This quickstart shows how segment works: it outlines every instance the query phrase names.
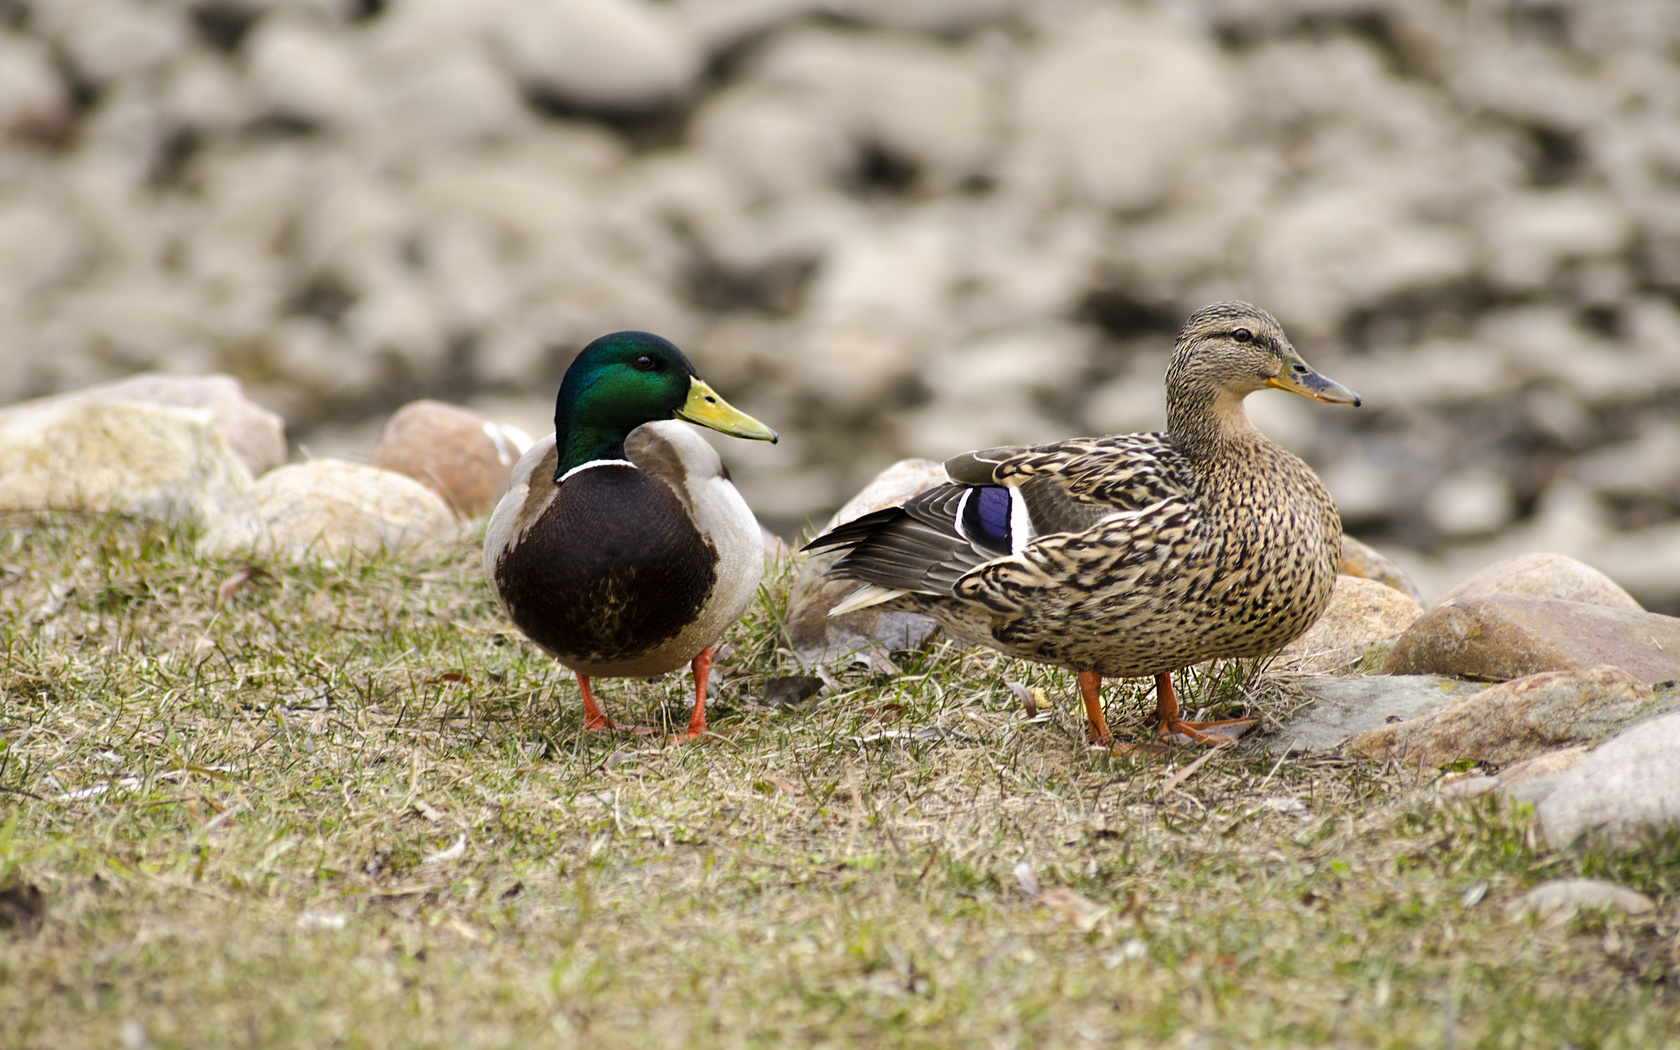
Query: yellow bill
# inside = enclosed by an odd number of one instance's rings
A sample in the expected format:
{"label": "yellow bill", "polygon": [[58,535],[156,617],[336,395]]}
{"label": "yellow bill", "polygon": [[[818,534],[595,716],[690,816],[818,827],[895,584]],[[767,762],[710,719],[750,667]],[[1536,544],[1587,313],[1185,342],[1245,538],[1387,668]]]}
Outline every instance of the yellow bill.
{"label": "yellow bill", "polygon": [[684,405],[675,412],[676,417],[732,436],[775,443],[778,439],[776,432],[764,424],[729,405],[706,383],[696,377],[691,377],[690,391]]}

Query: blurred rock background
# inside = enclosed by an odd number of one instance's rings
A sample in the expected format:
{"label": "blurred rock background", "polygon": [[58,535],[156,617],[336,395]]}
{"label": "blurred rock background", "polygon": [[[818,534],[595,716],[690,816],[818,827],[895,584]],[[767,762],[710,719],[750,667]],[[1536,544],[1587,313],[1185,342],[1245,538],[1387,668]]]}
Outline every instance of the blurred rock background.
{"label": "blurred rock background", "polygon": [[1310,361],[1367,399],[1352,411],[1271,393],[1250,400],[1256,421],[1322,471],[1352,533],[1393,552],[1434,596],[1478,566],[1519,550],[1563,551],[1601,568],[1653,609],[1680,612],[1680,5],[1670,0],[631,0],[0,0],[0,404],[149,370],[230,373],[287,421],[295,451],[365,458],[390,411],[417,396],[457,401],[542,434],[564,364],[590,338],[618,327],[645,327],[678,341],[725,397],[782,430],[781,446],[723,445],[742,489],[769,526],[786,534],[827,514],[888,462],[1000,443],[1161,427],[1163,362],[1182,317],[1212,298],[1245,297],[1276,312]]}

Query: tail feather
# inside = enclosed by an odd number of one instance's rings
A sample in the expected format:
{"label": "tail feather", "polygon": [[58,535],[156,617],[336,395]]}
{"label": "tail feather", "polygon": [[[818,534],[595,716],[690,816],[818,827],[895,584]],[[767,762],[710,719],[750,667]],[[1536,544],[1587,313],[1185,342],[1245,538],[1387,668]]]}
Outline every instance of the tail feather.
{"label": "tail feather", "polygon": [[836,616],[866,608],[886,602],[909,593],[907,590],[883,587],[873,584],[865,584],[842,601],[829,611],[828,616]]}

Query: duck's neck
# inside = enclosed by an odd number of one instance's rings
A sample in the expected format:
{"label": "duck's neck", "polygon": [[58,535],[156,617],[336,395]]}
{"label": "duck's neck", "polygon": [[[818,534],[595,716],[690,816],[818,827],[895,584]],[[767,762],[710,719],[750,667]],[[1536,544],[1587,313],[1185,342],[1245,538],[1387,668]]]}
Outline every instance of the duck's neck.
{"label": "duck's neck", "polygon": [[631,428],[626,428],[620,424],[605,425],[578,415],[560,411],[556,417],[557,479],[568,471],[584,464],[601,460],[621,460],[625,458],[625,441]]}
{"label": "duck's neck", "polygon": [[1167,404],[1167,430],[1181,451],[1193,461],[1215,461],[1232,459],[1269,442],[1250,421],[1244,408],[1244,396],[1222,389],[1192,388],[1173,392]]}

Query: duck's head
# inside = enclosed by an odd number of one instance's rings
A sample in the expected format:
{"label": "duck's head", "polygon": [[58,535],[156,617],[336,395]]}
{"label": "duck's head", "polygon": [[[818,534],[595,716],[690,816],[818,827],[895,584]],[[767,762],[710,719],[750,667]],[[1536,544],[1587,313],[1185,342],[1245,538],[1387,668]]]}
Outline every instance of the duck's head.
{"label": "duck's head", "polygon": [[556,479],[574,467],[591,461],[624,457],[624,439],[639,425],[663,419],[683,419],[733,436],[775,442],[777,433],[762,423],[732,407],[698,376],[688,358],[671,342],[646,332],[624,331],[600,337],[586,346],[568,368],[558,395],[555,420],[559,458]]}
{"label": "duck's head", "polygon": [[1277,320],[1261,308],[1239,301],[1224,301],[1207,306],[1193,313],[1181,330],[1167,374],[1168,389],[1193,386],[1217,390],[1240,397],[1267,387],[1287,390],[1325,403],[1360,405],[1362,400],[1351,390],[1311,369],[1287,338]]}
{"label": "duck's head", "polygon": [[1248,394],[1270,387],[1285,390],[1326,403],[1359,406],[1362,400],[1353,391],[1313,370],[1291,344],[1277,320],[1261,308],[1239,301],[1222,301],[1192,313],[1179,335],[1166,375],[1169,431],[1194,442],[1234,440],[1253,433],[1241,403]]}

